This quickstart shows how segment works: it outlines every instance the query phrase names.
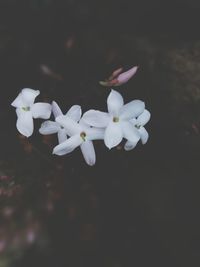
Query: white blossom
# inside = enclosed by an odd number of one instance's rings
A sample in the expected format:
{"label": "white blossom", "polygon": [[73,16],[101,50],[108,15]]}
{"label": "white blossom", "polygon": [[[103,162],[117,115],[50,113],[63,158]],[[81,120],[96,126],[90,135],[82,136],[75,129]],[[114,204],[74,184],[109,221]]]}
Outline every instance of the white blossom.
{"label": "white blossom", "polygon": [[[149,136],[149,135],[144,126],[149,121],[151,116],[149,111],[145,109],[141,115],[140,115],[136,118],[131,119],[130,122],[131,122],[133,127],[137,129],[140,135],[140,137],[142,144],[146,144],[148,140]],[[124,147],[126,151],[132,150],[137,144],[137,142],[133,142],[127,141]]]}
{"label": "white blossom", "polygon": [[33,117],[34,119],[38,118],[47,119],[50,117],[51,113],[51,105],[47,103],[34,103],[35,99],[40,93],[40,91],[27,88],[23,89],[22,90],[17,97],[12,103],[11,105],[16,108],[17,117],[17,121],[16,125],[19,132],[23,135],[27,137],[31,136],[33,132],[34,126],[33,121]]}
{"label": "white blossom", "polygon": [[87,164],[91,166],[95,164],[96,160],[96,156],[92,140],[96,140],[103,139],[104,135],[104,130],[102,129],[92,128],[86,125],[85,125],[81,119],[79,123],[74,120],[68,116],[65,116],[61,115],[56,118],[56,122],[57,122],[64,127],[67,133],[70,137],[67,140],[60,144],[55,147],[53,151],[53,154],[59,155],[63,155],[67,154],[71,152],[76,148],[80,146],[83,156]]}
{"label": "white blossom", "polygon": [[122,140],[124,138],[133,143],[137,142],[140,138],[140,134],[136,128],[132,126],[130,120],[139,116],[144,110],[145,106],[143,101],[139,100],[134,100],[124,105],[124,102],[121,94],[114,90],[112,90],[108,97],[107,102],[108,113],[95,110],[90,110],[83,115],[83,121],[89,125],[94,127],[105,128],[104,141],[105,145],[110,149],[118,145]]}
{"label": "white blossom", "polygon": [[[58,139],[59,144],[67,140],[67,132],[65,128],[58,122],[56,121],[52,121],[48,120],[48,121],[43,122],[39,131],[41,134],[46,135],[57,133]],[[63,116],[68,117],[72,119],[77,122],[80,120],[81,114],[81,108],[79,105],[75,105],[70,108],[68,112],[64,115],[59,106],[58,105],[54,100],[52,103],[52,112],[54,116],[55,119],[59,116],[63,115]]]}

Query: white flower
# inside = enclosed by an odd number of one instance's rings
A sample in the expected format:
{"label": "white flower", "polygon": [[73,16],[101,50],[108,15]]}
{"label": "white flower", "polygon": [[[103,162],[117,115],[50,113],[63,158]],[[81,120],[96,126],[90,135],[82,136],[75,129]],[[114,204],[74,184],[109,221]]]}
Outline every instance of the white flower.
{"label": "white flower", "polygon": [[51,113],[51,105],[47,103],[34,103],[35,99],[40,93],[40,91],[27,88],[26,88],[21,91],[17,97],[12,103],[11,105],[15,107],[16,109],[17,117],[18,117],[16,125],[19,132],[23,135],[27,137],[31,136],[33,132],[34,127],[33,122],[33,118],[38,118],[47,119],[50,117]]}
{"label": "white flower", "polygon": [[129,120],[133,118],[137,117],[143,112],[145,107],[144,102],[138,100],[134,100],[124,105],[124,102],[122,96],[116,90],[112,90],[108,97],[107,101],[108,113],[103,112],[95,110],[90,110],[83,115],[83,121],[89,125],[94,127],[105,128],[105,132],[104,139],[105,145],[110,149],[118,145],[122,141],[123,137],[129,141],[135,143],[140,139],[140,135],[137,129],[133,127]]}
{"label": "white flower", "polygon": [[[50,120],[42,123],[41,127],[39,130],[40,133],[44,135],[47,135],[57,133],[58,137],[58,140],[59,144],[67,140],[67,132],[66,130],[59,122],[55,121],[50,121]],[[70,108],[68,112],[64,115],[61,110],[57,103],[54,100],[52,103],[52,111],[55,118],[56,119],[57,117],[62,115],[70,118],[77,122],[80,120],[81,114],[81,108],[79,105],[75,105]]]}
{"label": "white flower", "polygon": [[64,155],[69,153],[79,146],[80,146],[82,153],[87,164],[91,166],[95,164],[96,160],[96,157],[94,148],[92,140],[96,140],[103,139],[104,135],[104,130],[102,129],[91,128],[91,127],[85,125],[82,121],[81,119],[79,123],[78,123],[72,119],[68,116],[65,116],[61,115],[56,118],[56,121],[65,128],[66,132],[71,137],[64,142],[56,146],[53,151],[53,154],[60,155]]}
{"label": "white flower", "polygon": [[[142,144],[146,144],[148,140],[149,136],[149,135],[145,128],[144,127],[145,124],[149,121],[151,116],[149,111],[145,109],[141,115],[140,115],[136,118],[131,119],[130,122],[132,123],[133,127],[137,129],[140,135],[140,137]],[[132,150],[137,144],[137,142],[133,142],[127,141],[124,147],[126,151]]]}

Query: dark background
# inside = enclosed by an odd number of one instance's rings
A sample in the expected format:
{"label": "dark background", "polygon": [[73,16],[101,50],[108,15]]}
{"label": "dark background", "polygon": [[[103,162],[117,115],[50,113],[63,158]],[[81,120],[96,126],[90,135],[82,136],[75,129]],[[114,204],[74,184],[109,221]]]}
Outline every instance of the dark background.
{"label": "dark background", "polygon": [[[61,267],[99,267],[156,266],[169,267],[200,266],[200,219],[199,215],[200,197],[199,191],[200,125],[200,2],[196,0],[157,1],[131,0],[106,1],[56,0],[0,0],[0,7],[0,146],[0,267],[8,267],[56,266]],[[38,89],[42,92],[38,100],[50,102],[55,99],[65,112],[72,104],[80,104],[84,112],[90,108],[106,110],[106,99],[111,89],[100,86],[99,81],[106,78],[116,69],[122,66],[126,69],[139,64],[138,73],[126,84],[116,89],[123,95],[126,102],[136,98],[144,100],[153,117],[146,127],[151,137],[145,147],[140,144],[133,150],[127,153],[123,149],[123,145],[108,152],[102,142],[96,142],[97,164],[93,167],[86,166],[79,149],[71,154],[63,157],[52,156],[51,152],[56,143],[56,136],[44,137],[37,132],[41,122],[35,121],[35,133],[29,140],[19,135],[15,127],[16,119],[15,110],[9,105],[23,87]]]}

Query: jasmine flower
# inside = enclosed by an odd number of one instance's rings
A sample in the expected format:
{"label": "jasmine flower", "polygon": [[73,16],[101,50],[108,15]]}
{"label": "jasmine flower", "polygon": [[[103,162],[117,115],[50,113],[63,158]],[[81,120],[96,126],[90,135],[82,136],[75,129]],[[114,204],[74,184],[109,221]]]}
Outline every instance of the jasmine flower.
{"label": "jasmine flower", "polygon": [[134,100],[124,105],[124,102],[121,94],[114,90],[112,90],[108,97],[107,102],[108,113],[95,110],[90,110],[84,114],[82,120],[89,125],[95,127],[101,128],[105,128],[104,141],[105,145],[110,149],[118,145],[122,140],[124,138],[133,143],[138,142],[140,135],[137,129],[133,127],[130,121],[131,119],[139,116],[143,112],[145,107],[144,103],[140,100]]}
{"label": "jasmine flower", "polygon": [[[136,118],[131,119],[130,122],[132,123],[133,127],[137,129],[140,135],[140,137],[142,144],[146,144],[148,140],[149,136],[149,135],[144,126],[149,121],[151,116],[149,111],[145,109],[141,115],[140,115]],[[136,146],[137,142],[133,142],[127,141],[124,147],[126,151],[132,150],[135,146]]]}
{"label": "jasmine flower", "polygon": [[51,113],[51,105],[47,103],[34,103],[35,99],[40,93],[40,91],[27,88],[26,88],[21,91],[17,97],[12,103],[11,105],[16,108],[17,117],[17,121],[16,125],[19,132],[23,135],[27,137],[31,136],[33,132],[34,126],[33,121],[33,117],[34,119],[38,118],[47,119],[50,117]]}
{"label": "jasmine flower", "polygon": [[[58,122],[56,121],[52,121],[48,120],[48,121],[43,122],[39,131],[41,134],[46,135],[57,133],[58,138],[58,142],[61,143],[67,140],[67,132],[65,128]],[[72,119],[77,122],[80,120],[81,114],[81,108],[79,105],[75,105],[70,108],[68,112],[64,115],[57,103],[54,100],[52,103],[52,112],[54,116],[55,120],[58,116],[62,116],[68,117]]]}

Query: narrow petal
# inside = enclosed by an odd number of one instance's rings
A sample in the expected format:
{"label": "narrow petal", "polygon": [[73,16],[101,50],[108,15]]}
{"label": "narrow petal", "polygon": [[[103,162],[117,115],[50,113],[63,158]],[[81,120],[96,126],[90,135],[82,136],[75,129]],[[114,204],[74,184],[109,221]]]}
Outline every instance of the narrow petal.
{"label": "narrow petal", "polygon": [[106,146],[110,149],[118,145],[122,140],[123,136],[121,128],[119,123],[110,122],[108,126],[105,131],[104,141]]}
{"label": "narrow petal", "polygon": [[40,128],[39,131],[41,134],[46,135],[57,133],[59,130],[60,128],[61,130],[59,123],[52,121],[46,121],[42,123]]}
{"label": "narrow petal", "polygon": [[80,120],[82,113],[81,107],[78,105],[73,105],[66,114],[66,116],[67,116],[73,120],[77,122]]}
{"label": "narrow petal", "polygon": [[80,147],[84,158],[87,164],[91,166],[93,166],[95,164],[96,160],[96,156],[93,143],[92,141],[86,141],[82,143]]}
{"label": "narrow petal", "polygon": [[59,144],[65,142],[67,140],[67,136],[66,131],[65,129],[60,129],[58,132],[58,140]]}
{"label": "narrow petal", "polygon": [[136,66],[134,67],[129,70],[125,72],[120,74],[117,79],[118,79],[119,84],[118,85],[124,84],[124,83],[128,82],[129,79],[133,76],[134,76],[137,71],[138,67]]}
{"label": "narrow petal", "polygon": [[148,140],[149,136],[149,135],[145,128],[144,127],[140,127],[139,131],[141,139],[142,144],[146,144]]}
{"label": "narrow petal", "polygon": [[122,122],[121,124],[123,135],[123,137],[127,139],[129,141],[134,143],[139,141],[140,137],[140,133],[138,131],[130,122],[126,121],[127,122]]}
{"label": "narrow petal", "polygon": [[30,111],[22,111],[18,109],[17,108],[17,113],[18,117],[17,121],[16,126],[19,132],[23,135],[27,137],[29,137],[33,134],[33,130],[34,128],[32,115]]}
{"label": "narrow petal", "polygon": [[26,107],[26,104],[22,96],[22,93],[19,93],[19,94],[11,104],[13,107],[19,108]]}
{"label": "narrow petal", "polygon": [[144,126],[150,119],[151,115],[149,111],[145,109],[143,113],[137,118],[137,121],[138,125]]}
{"label": "narrow petal", "polygon": [[52,109],[50,104],[46,103],[35,103],[31,108],[31,113],[32,111],[33,118],[37,118],[48,119],[50,117],[51,113],[51,109]]}
{"label": "narrow petal", "polygon": [[136,143],[128,141],[125,143],[124,149],[127,151],[129,151],[135,148],[138,142],[134,142]]}
{"label": "narrow petal", "polygon": [[108,97],[107,102],[108,112],[114,116],[119,116],[120,109],[121,109],[124,103],[123,99],[121,95],[121,94],[114,90],[111,90],[111,92]]}
{"label": "narrow petal", "polygon": [[58,145],[54,148],[53,153],[54,154],[61,156],[67,154],[71,152],[80,145],[83,141],[80,136],[81,135],[75,135],[71,137],[64,142]]}
{"label": "narrow petal", "polygon": [[56,120],[61,126],[65,128],[67,134],[70,136],[80,133],[82,131],[82,127],[76,122],[67,116],[65,115],[63,115],[58,117],[57,116]]}
{"label": "narrow petal", "polygon": [[52,103],[52,112],[54,116],[54,118],[59,117],[57,116],[63,115],[63,114],[60,108],[56,102],[54,100]]}
{"label": "narrow petal", "polygon": [[131,118],[137,117],[144,111],[145,105],[143,101],[139,100],[133,100],[122,107],[121,112],[120,118],[126,120],[133,119]]}
{"label": "narrow petal", "polygon": [[110,117],[108,113],[103,112],[95,110],[90,110],[83,114],[82,120],[87,124],[94,127],[103,128],[107,127],[108,123],[109,123]]}
{"label": "narrow petal", "polygon": [[104,138],[105,133],[105,129],[97,128],[91,127],[93,128],[88,128],[86,131],[87,135],[87,139],[90,140],[103,140]]}
{"label": "narrow petal", "polygon": [[34,102],[36,97],[40,94],[40,91],[39,90],[35,90],[28,88],[24,88],[21,92],[22,96],[24,100],[27,105],[28,106],[34,105],[33,104]]}

